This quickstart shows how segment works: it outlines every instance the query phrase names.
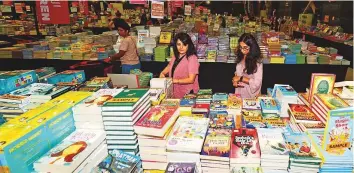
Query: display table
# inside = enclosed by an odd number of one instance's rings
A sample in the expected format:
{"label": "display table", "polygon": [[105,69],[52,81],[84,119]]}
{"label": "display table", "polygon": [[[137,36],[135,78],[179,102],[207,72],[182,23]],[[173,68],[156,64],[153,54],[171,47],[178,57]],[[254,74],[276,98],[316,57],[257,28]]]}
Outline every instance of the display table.
{"label": "display table", "polygon": [[[306,87],[310,86],[311,74],[314,73],[331,73],[336,74],[336,81],[344,81],[348,66],[326,65],[313,65],[305,64],[301,65],[295,64],[264,64],[263,71],[263,78],[262,93],[266,94],[266,89],[274,86],[274,84],[289,84],[294,87],[296,91],[301,92],[306,91]],[[232,85],[232,77],[234,76],[235,64],[231,63],[216,63],[202,62],[199,71],[199,80],[200,88],[212,88],[214,92],[225,92],[230,93],[234,91],[234,87]],[[0,59],[0,71],[23,69],[34,69],[47,66],[56,68],[57,72],[69,69],[70,66],[81,62],[80,60],[67,60],[45,59]],[[142,71],[152,72],[156,78],[166,66],[168,62],[142,62]],[[101,77],[103,74],[104,65],[103,64],[95,69],[90,69],[85,71],[87,78],[90,78],[96,75]],[[113,63],[113,73],[121,73],[120,62],[118,61]]]}
{"label": "display table", "polygon": [[332,47],[337,49],[338,50],[338,54],[342,55],[344,59],[351,61],[351,64],[353,64],[353,46],[347,45],[343,43],[333,41],[325,39],[326,38],[319,37],[312,35],[304,33],[297,31],[293,31],[293,34],[294,38],[303,38],[303,35],[305,35],[305,41],[307,41],[315,43],[316,46],[325,47]]}

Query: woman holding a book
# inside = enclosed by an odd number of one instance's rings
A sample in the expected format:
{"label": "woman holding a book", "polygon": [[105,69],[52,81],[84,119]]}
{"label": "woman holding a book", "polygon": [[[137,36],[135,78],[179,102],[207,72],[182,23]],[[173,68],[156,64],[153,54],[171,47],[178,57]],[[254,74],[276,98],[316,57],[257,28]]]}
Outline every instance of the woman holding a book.
{"label": "woman holding a book", "polygon": [[179,33],[174,37],[174,42],[173,49],[174,55],[169,63],[165,68],[160,74],[160,78],[166,77],[167,75],[173,79],[173,92],[174,98],[182,98],[186,94],[193,93],[197,93],[199,90],[198,76],[199,72],[199,64],[194,45],[189,35],[185,33]]}
{"label": "woman holding a book", "polygon": [[236,94],[240,94],[242,98],[253,98],[257,97],[260,93],[262,84],[263,72],[263,65],[261,59],[260,49],[258,44],[255,38],[250,34],[245,33],[240,37],[238,41],[239,45],[236,51],[236,70],[235,75],[232,80],[235,91]]}

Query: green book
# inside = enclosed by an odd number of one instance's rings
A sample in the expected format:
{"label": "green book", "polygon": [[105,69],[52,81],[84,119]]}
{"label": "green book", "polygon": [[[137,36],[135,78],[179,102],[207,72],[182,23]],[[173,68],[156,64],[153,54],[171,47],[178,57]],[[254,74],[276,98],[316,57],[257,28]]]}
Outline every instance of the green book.
{"label": "green book", "polygon": [[105,111],[133,111],[142,101],[146,99],[149,94],[148,89],[126,89],[114,97],[103,104],[102,110]]}

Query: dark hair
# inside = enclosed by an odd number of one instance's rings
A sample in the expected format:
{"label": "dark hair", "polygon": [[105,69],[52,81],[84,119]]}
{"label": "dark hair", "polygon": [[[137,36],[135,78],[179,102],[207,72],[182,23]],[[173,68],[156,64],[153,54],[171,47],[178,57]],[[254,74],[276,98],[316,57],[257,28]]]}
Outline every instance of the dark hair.
{"label": "dark hair", "polygon": [[174,38],[173,47],[174,55],[177,60],[179,57],[179,53],[177,47],[177,40],[180,40],[184,45],[188,45],[188,49],[186,53],[186,56],[187,58],[191,56],[192,55],[196,55],[196,50],[194,45],[189,35],[185,33],[181,32],[181,33],[176,34]]}
{"label": "dark hair", "polygon": [[245,67],[246,66],[244,70],[247,74],[252,74],[257,72],[257,63],[260,63],[261,55],[259,46],[256,40],[251,34],[245,33],[239,38],[238,43],[239,44],[236,51],[236,64],[241,62],[244,57],[244,55],[241,50],[240,42],[243,42],[250,47],[249,52],[247,55],[245,63]]}
{"label": "dark hair", "polygon": [[125,22],[121,22],[119,26],[117,26],[117,30],[119,28],[121,28],[127,31],[130,31],[130,27],[129,24],[124,21]]}
{"label": "dark hair", "polygon": [[219,16],[219,20],[220,18],[222,20],[221,27],[221,28],[225,28],[226,26],[226,21],[224,17],[223,16]]}
{"label": "dark hair", "polygon": [[116,17],[121,17],[121,13],[118,11],[115,13]]}

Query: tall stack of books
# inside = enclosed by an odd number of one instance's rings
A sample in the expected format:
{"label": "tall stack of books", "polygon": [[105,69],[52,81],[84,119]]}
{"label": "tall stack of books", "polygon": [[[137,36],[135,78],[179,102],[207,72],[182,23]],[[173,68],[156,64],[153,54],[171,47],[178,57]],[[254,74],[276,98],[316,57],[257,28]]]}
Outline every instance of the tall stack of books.
{"label": "tall stack of books", "polygon": [[275,92],[275,96],[279,102],[281,107],[280,114],[281,117],[288,117],[288,110],[289,104],[296,104],[297,102],[298,95],[296,91],[290,86],[280,86],[276,87],[276,85],[274,88]]}
{"label": "tall stack of books", "polygon": [[285,60],[286,59],[282,56],[276,56],[272,55],[274,56],[270,56],[270,63],[273,64],[284,64]]}
{"label": "tall stack of books", "polygon": [[209,123],[209,118],[189,117],[184,116],[179,118],[176,123],[172,129],[169,137],[167,141],[167,158],[168,162],[195,162],[199,170],[201,170],[200,155],[200,151],[202,150],[203,144],[208,127]]}
{"label": "tall stack of books", "polygon": [[311,110],[308,106],[299,104],[289,104],[290,120],[292,128],[298,128],[299,131],[303,132],[315,130],[324,130],[324,125],[320,120]]}
{"label": "tall stack of books", "polygon": [[153,169],[164,170],[167,165],[166,140],[170,130],[173,125],[178,117],[179,113],[177,107],[153,106],[134,126],[134,131],[138,134],[139,150],[142,161],[143,169]]}
{"label": "tall stack of books", "polygon": [[331,57],[327,55],[319,54],[318,57],[318,64],[329,64],[330,62]]}
{"label": "tall stack of books", "polygon": [[51,172],[55,173],[70,172],[79,172],[85,170],[89,170],[93,168],[93,166],[89,164],[96,160],[101,160],[107,156],[107,146],[104,141],[105,136],[103,131],[85,130],[76,130],[70,135],[35,162],[34,163],[34,170],[38,172]]}
{"label": "tall stack of books", "polygon": [[295,54],[289,54],[285,55],[285,64],[297,64],[297,59]]}
{"label": "tall stack of books", "polygon": [[75,125],[77,129],[89,129],[104,130],[103,122],[102,117],[102,106],[105,102],[109,100],[124,90],[122,89],[100,89],[100,90],[94,93],[93,95],[74,107],[73,108],[73,116],[75,121]]}
{"label": "tall stack of books", "polygon": [[296,64],[305,64],[306,62],[306,56],[302,54],[296,54]]}
{"label": "tall stack of books", "polygon": [[289,153],[286,147],[286,145],[283,136],[283,130],[279,128],[271,128],[273,129],[265,128],[257,128],[258,135],[261,154],[261,166],[262,168],[265,172],[270,171],[287,171],[289,159]]}
{"label": "tall stack of books", "polygon": [[192,115],[192,108],[195,106],[196,102],[196,95],[194,94],[188,94],[184,96],[180,103],[179,112],[180,110],[180,115],[183,116],[188,116]]}
{"label": "tall stack of books", "polygon": [[348,107],[349,105],[342,99],[338,96],[333,94],[315,94],[314,99],[314,101],[311,108],[312,108],[312,110],[322,123],[326,123],[327,121],[327,114],[328,114],[330,110],[334,110],[339,108]]}
{"label": "tall stack of books", "polygon": [[168,46],[156,46],[158,47],[154,48],[154,57],[155,59],[153,60],[160,62],[164,62],[167,60],[165,59],[169,57]]}
{"label": "tall stack of books", "polygon": [[5,95],[3,95],[1,96],[0,97],[0,114],[2,114],[2,117],[7,121],[16,117],[17,117],[27,111],[27,108],[26,108],[30,103],[30,98],[26,96]]}
{"label": "tall stack of books", "polygon": [[261,157],[260,144],[259,144],[257,131],[256,129],[240,128],[241,129],[237,129],[232,132],[231,141],[230,164],[230,168],[232,169],[236,167],[242,167],[240,166],[249,167],[259,167],[261,162]]}
{"label": "tall stack of books", "polygon": [[205,103],[210,104],[212,100],[212,90],[210,89],[200,89],[197,95],[196,102],[197,103]]}
{"label": "tall stack of books", "polygon": [[134,131],[133,125],[137,122],[144,113],[150,108],[151,104],[148,89],[124,89],[124,90],[103,104],[102,111],[103,122],[106,133],[107,144],[109,150],[118,149],[133,154],[138,154],[138,144],[137,137]]}
{"label": "tall stack of books", "polygon": [[281,54],[281,45],[278,43],[270,43],[268,44],[269,54],[271,56],[280,56]]}
{"label": "tall stack of books", "polygon": [[317,57],[317,55],[308,55],[307,58],[307,64],[318,64]]}

